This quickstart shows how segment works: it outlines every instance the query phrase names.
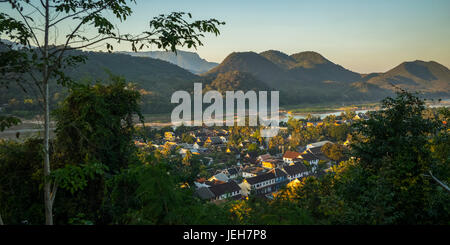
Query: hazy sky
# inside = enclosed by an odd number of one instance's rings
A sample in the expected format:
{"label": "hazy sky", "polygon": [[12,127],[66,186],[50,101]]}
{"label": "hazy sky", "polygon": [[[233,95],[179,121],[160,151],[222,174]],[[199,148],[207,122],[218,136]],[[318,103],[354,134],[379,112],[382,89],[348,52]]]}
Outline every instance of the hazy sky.
{"label": "hazy sky", "polygon": [[[204,40],[205,45],[197,50],[200,56],[210,61],[220,62],[231,52],[249,51],[260,52],[271,49],[279,50],[290,55],[302,51],[316,51],[332,61],[354,71],[363,73],[374,72],[382,72],[392,68],[404,61],[421,60],[434,60],[450,68],[450,0],[328,0],[279,0],[275,1],[259,0],[189,0],[167,0],[163,1],[137,0],[137,4],[132,4],[133,15],[124,23],[119,26],[122,32],[137,32],[145,30],[149,20],[159,14],[165,14],[175,11],[191,12],[194,19],[216,18],[227,23],[221,27],[221,36],[208,35]],[[129,45],[115,48],[121,50],[127,50]]]}
{"label": "hazy sky", "polygon": [[157,1],[139,0],[133,9],[134,15],[124,26],[134,28],[159,13],[168,13],[172,11],[183,11],[192,13],[195,18],[215,18],[225,21],[226,25],[221,28],[221,35],[217,37],[209,36],[205,39],[205,46],[198,49],[200,56],[210,61],[220,62],[233,51],[251,51],[260,52],[271,49],[279,50],[288,54],[309,50],[318,52],[332,61],[357,72],[367,72],[386,71],[404,61],[419,60],[434,60],[450,68],[450,0],[396,0],[298,1],[280,0],[276,1],[256,0],[243,0],[209,1],[197,0],[189,1],[183,0]]}

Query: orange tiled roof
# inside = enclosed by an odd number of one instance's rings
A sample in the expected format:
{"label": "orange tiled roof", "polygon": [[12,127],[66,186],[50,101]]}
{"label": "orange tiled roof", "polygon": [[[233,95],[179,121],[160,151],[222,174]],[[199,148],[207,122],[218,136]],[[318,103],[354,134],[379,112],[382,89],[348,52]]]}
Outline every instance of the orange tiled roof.
{"label": "orange tiled roof", "polygon": [[300,154],[299,152],[289,151],[287,151],[283,156],[283,158],[288,158],[292,159],[297,158]]}

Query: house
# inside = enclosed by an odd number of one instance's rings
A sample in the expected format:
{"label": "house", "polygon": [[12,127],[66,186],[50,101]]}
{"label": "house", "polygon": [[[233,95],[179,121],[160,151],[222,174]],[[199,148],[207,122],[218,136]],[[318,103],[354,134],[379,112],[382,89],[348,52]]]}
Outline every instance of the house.
{"label": "house", "polygon": [[205,200],[212,201],[215,199],[215,194],[208,188],[210,187],[201,187],[195,191],[194,195],[200,198],[201,199]]}
{"label": "house", "polygon": [[258,167],[247,167],[242,170],[242,177],[245,178],[254,177],[259,175],[265,173],[266,170],[264,168]]}
{"label": "house", "polygon": [[267,168],[275,168],[277,166],[278,160],[273,158],[270,154],[265,154],[257,157],[257,161],[259,161],[261,163],[262,167]]}
{"label": "house", "polygon": [[308,153],[308,152],[314,155],[320,160],[327,161],[331,161],[325,156],[326,155],[322,152],[321,147],[312,147],[314,148],[309,148],[303,153]]}
{"label": "house", "polygon": [[281,167],[286,164],[285,163],[281,158],[272,158],[265,160],[261,162],[262,167],[270,169],[273,169],[279,167]]}
{"label": "house", "polygon": [[261,162],[264,161],[271,159],[272,159],[272,156],[269,154],[263,154],[265,155],[261,155],[257,157],[257,160]]}
{"label": "house", "polygon": [[286,151],[283,156],[283,161],[287,163],[293,163],[294,159],[297,159],[300,155],[300,153],[298,152],[290,151]]}
{"label": "house", "polygon": [[225,174],[223,173],[219,173],[215,175],[208,179],[210,181],[217,180],[225,182],[228,182],[229,181],[229,177]]}
{"label": "house", "polygon": [[287,177],[289,181],[291,181],[298,178],[302,178],[308,176],[310,173],[305,165],[301,163],[294,163],[296,164],[285,166],[284,165],[283,170],[287,173]]}
{"label": "house", "polygon": [[242,193],[241,189],[237,183],[233,181],[230,181],[225,183],[212,186],[208,188],[210,192],[214,194],[213,200],[238,199],[242,198]]}
{"label": "house", "polygon": [[222,172],[227,175],[228,178],[232,179],[236,178],[240,176],[240,169],[236,167],[234,167],[226,169]]}
{"label": "house", "polygon": [[312,152],[305,151],[307,152],[302,153],[299,158],[303,161],[307,161],[310,165],[317,165],[319,163],[320,159],[319,157],[314,154],[310,153]]}
{"label": "house", "polygon": [[242,190],[242,194],[247,197],[251,193],[258,195],[264,195],[279,190],[288,181],[287,174],[283,171],[279,169],[273,169],[265,173],[252,177],[244,179],[240,186]]}

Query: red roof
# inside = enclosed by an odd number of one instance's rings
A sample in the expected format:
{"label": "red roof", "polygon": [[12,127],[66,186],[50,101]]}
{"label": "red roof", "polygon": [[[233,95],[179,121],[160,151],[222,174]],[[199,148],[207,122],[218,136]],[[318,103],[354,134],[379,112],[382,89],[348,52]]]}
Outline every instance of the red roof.
{"label": "red roof", "polygon": [[286,158],[293,159],[297,158],[300,154],[299,152],[289,151],[287,151],[283,156],[283,158]]}

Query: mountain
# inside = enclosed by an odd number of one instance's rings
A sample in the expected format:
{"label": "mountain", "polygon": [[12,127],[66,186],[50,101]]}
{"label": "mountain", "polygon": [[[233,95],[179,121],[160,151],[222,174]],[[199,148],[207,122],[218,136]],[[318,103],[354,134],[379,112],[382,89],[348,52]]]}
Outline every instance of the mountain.
{"label": "mountain", "polygon": [[366,79],[367,83],[375,85],[388,90],[394,90],[396,86],[405,89],[419,91],[427,93],[437,93],[435,94],[449,93],[450,89],[450,70],[446,67],[434,61],[425,62],[425,61],[416,60],[411,62],[404,62],[385,73],[378,74]]}
{"label": "mountain", "polygon": [[330,61],[318,53],[310,51],[307,51],[294,54],[290,56],[297,62],[295,66],[290,69],[290,73],[298,79],[308,80],[315,83],[320,82],[333,82],[350,83],[358,81],[361,79],[361,75],[346,69],[345,68]]}
{"label": "mountain", "polygon": [[72,55],[83,54],[87,56],[87,60],[85,64],[81,64],[68,70],[69,75],[76,79],[99,79],[104,80],[109,76],[109,72],[118,75],[124,76],[128,81],[138,83],[141,88],[159,91],[165,91],[170,92],[186,83],[191,84],[190,82],[199,78],[198,76],[178,66],[168,62],[157,59],[151,59],[143,57],[135,57],[124,54],[93,52],[85,52],[75,51]]}
{"label": "mountain", "polygon": [[[384,73],[359,74],[334,63],[318,53],[309,51],[288,55],[276,50],[269,50],[261,53],[249,52],[235,52],[230,54],[218,65],[201,75],[197,75],[170,62],[147,57],[137,57],[122,53],[85,52],[76,50],[67,53],[71,55],[86,55],[87,62],[65,70],[65,73],[77,81],[85,83],[108,82],[109,74],[121,75],[129,82],[133,82],[140,93],[142,99],[141,106],[143,113],[169,113],[175,105],[170,103],[171,96],[174,91],[181,90],[192,92],[194,82],[201,82],[206,90],[213,90],[224,91],[231,90],[280,91],[280,105],[293,105],[323,103],[362,102],[378,101],[387,96],[392,96],[395,89],[392,84],[399,87],[424,92],[424,96],[446,98],[450,97],[450,72],[448,68],[436,62],[427,62],[421,61],[405,62]],[[29,101],[34,98],[26,85],[28,93],[24,93],[21,87],[11,82],[8,88],[0,85],[0,104],[8,113],[17,112],[21,115],[38,110],[40,104]],[[65,96],[68,90],[52,82],[51,87],[52,95],[51,105],[53,109]],[[0,52],[8,47],[0,45]]]}
{"label": "mountain", "polygon": [[[205,78],[213,80],[223,74],[236,71],[252,75],[258,82],[272,90],[279,90],[282,95],[280,99],[282,104],[327,103],[334,101],[369,101],[378,100],[384,97],[393,95],[394,88],[389,84],[393,83],[400,87],[415,91],[423,91],[427,95],[450,96],[450,80],[448,68],[435,62],[406,62],[386,73],[360,74],[349,70],[329,60],[317,52],[308,51],[288,55],[276,50],[269,50],[261,53],[247,52],[233,53],[226,57],[223,62],[216,67],[201,75]],[[221,83],[226,83],[222,76]]]}
{"label": "mountain", "polygon": [[[172,109],[174,104],[170,103],[171,94],[178,90],[192,90],[194,82],[201,81],[200,77],[174,64],[161,60],[142,57],[134,57],[129,55],[123,54],[96,52],[85,52],[76,50],[66,53],[69,55],[83,55],[87,57],[86,63],[77,65],[66,69],[64,73],[76,81],[83,83],[93,83],[97,82],[106,83],[111,74],[123,76],[127,82],[133,82],[141,94],[142,101],[141,105],[143,113],[159,113],[168,112]],[[39,109],[37,103],[25,103],[24,101],[28,99],[36,100],[30,90],[27,94],[15,83],[11,83],[9,87],[0,86],[0,105],[6,105],[7,110],[16,112],[25,111],[30,111]],[[52,107],[62,100],[67,92],[67,89],[55,83],[51,83],[50,88],[52,100]]]}
{"label": "mountain", "polygon": [[292,57],[286,54],[276,50],[270,50],[262,52],[259,54],[273,63],[279,66],[280,68],[287,69],[291,68],[297,65],[297,61]]}
{"label": "mountain", "polygon": [[220,92],[240,90],[245,91],[253,90],[254,91],[266,91],[270,89],[267,86],[261,85],[264,84],[252,75],[248,73],[237,71],[228,71],[230,72],[220,73],[210,84],[206,84],[205,91],[212,90],[216,90]]}
{"label": "mountain", "polygon": [[296,61],[297,66],[300,66],[306,68],[313,68],[317,65],[327,64],[331,64],[332,62],[328,60],[317,52],[309,51],[304,51],[306,52],[295,53],[297,54],[292,54],[290,57]]}
{"label": "mountain", "polygon": [[203,73],[209,70],[218,65],[218,63],[211,62],[205,61],[207,60],[201,58],[197,53],[185,51],[177,50],[177,53],[166,51],[160,51],[138,52],[118,52],[120,53],[138,57],[145,57],[157,59],[169,62],[190,71],[195,74]]}
{"label": "mountain", "polygon": [[262,86],[267,86],[274,88],[280,86],[280,82],[284,83],[289,80],[289,76],[284,70],[261,55],[254,52],[233,52],[224,59],[223,62],[216,67],[205,73],[202,76],[213,79],[219,74],[228,72],[233,71],[238,71],[251,74],[263,83]]}

